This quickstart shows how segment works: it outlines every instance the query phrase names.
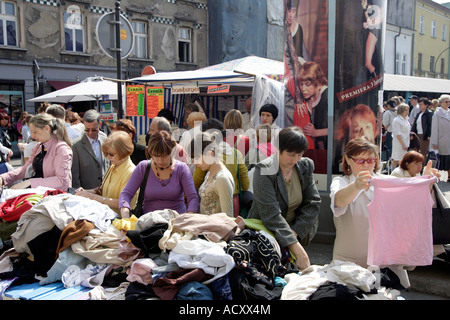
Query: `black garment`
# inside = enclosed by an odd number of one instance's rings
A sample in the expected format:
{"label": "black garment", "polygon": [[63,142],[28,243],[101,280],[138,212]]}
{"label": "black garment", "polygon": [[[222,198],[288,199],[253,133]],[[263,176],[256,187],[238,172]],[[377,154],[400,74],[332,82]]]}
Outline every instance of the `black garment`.
{"label": "black garment", "polygon": [[251,283],[258,283],[262,284],[268,288],[273,288],[275,275],[283,277],[286,273],[286,268],[281,263],[280,257],[270,241],[265,236],[250,229],[245,229],[238,235],[230,239],[226,248],[226,253],[232,256],[236,264],[236,268],[244,272],[247,277],[251,279]]}
{"label": "black garment", "polygon": [[333,283],[329,283],[318,287],[318,289],[310,296],[309,300],[359,300],[358,297],[362,299],[362,291],[354,286],[349,286],[341,284]]}
{"label": "black garment", "polygon": [[266,301],[276,300],[280,298],[282,293],[283,288],[274,286],[268,287],[261,283],[255,283],[254,279],[249,277],[241,270],[234,268],[228,274],[229,281],[231,289],[233,300],[268,300]]}
{"label": "black garment", "polygon": [[18,255],[20,256],[10,258],[10,262],[12,266],[13,270],[8,272],[0,273],[0,280],[4,280],[11,279],[18,276],[18,279],[13,282],[10,286],[17,286],[22,284],[31,283],[36,283],[35,273],[36,275],[35,263],[28,259],[28,253],[22,253]]}
{"label": "black garment", "polygon": [[48,272],[55,262],[57,258],[57,249],[58,245],[62,232],[56,225],[52,229],[39,235],[32,240],[27,243],[33,256],[36,267],[36,274],[40,276],[46,277]]}
{"label": "black garment", "polygon": [[161,253],[161,249],[160,249],[158,244],[160,240],[169,226],[165,223],[159,223],[142,230],[131,230],[127,232],[127,236],[131,241],[133,245],[137,247],[143,251],[146,257],[148,257],[149,253]]}
{"label": "black garment", "polygon": [[419,112],[416,116],[414,120],[413,124],[411,128],[411,132],[418,134],[417,125],[417,120],[420,114],[422,114],[421,121],[422,128],[423,132],[423,140],[427,140],[431,135],[431,130],[433,113],[427,107],[423,113]]}
{"label": "black garment", "polygon": [[47,152],[45,149],[44,145],[41,145],[41,152],[34,157],[32,165],[34,170],[34,174],[33,178],[44,178],[43,169],[43,161],[45,156]]}
{"label": "black garment", "polygon": [[144,285],[140,283],[136,282],[130,282],[130,283],[125,293],[125,300],[146,300],[150,298],[154,298],[157,297],[152,288],[152,285]]}
{"label": "black garment", "polygon": [[133,152],[130,156],[130,158],[135,165],[137,166],[139,162],[143,161],[144,160],[148,160],[146,159],[145,150],[145,146],[133,142],[134,147],[134,151]]}

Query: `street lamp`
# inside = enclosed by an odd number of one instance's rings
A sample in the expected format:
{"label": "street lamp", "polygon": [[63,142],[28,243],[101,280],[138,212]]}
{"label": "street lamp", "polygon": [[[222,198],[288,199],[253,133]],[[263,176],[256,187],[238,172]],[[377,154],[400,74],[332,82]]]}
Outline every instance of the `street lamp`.
{"label": "street lamp", "polygon": [[436,71],[437,63],[438,62],[441,55],[446,51],[450,49],[450,45],[449,47],[443,50],[436,59],[434,66],[434,78],[436,78],[437,70]]}

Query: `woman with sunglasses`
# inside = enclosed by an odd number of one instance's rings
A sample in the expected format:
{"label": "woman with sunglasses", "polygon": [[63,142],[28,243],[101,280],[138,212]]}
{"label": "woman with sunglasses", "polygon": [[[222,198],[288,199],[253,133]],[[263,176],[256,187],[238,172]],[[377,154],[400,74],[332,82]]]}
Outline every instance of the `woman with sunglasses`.
{"label": "woman with sunglasses", "polygon": [[331,207],[333,214],[333,218],[336,229],[336,235],[333,253],[333,259],[353,262],[365,268],[367,267],[368,242],[369,227],[368,210],[367,206],[371,201],[374,195],[373,186],[371,189],[368,182],[379,170],[380,165],[378,155],[378,147],[363,137],[351,139],[347,144],[342,162],[343,164],[344,176],[334,178],[330,187]]}
{"label": "woman with sunglasses", "polygon": [[[106,173],[100,186],[94,189],[85,190],[81,187],[76,190],[76,195],[91,199],[107,205],[119,214],[119,198],[121,193],[128,181],[136,166],[135,166],[130,157],[133,151],[133,144],[130,136],[125,131],[114,131],[106,138],[101,147],[103,153],[109,160],[111,165]],[[137,197],[134,197],[131,205],[134,206]]]}

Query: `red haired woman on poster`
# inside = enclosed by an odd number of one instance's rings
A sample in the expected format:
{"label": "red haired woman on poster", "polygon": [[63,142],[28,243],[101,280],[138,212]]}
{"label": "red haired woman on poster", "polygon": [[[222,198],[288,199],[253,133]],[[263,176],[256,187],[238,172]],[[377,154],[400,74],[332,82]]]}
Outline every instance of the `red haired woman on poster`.
{"label": "red haired woman on poster", "polygon": [[327,117],[328,113],[328,81],[319,64],[312,61],[308,61],[303,64],[298,75],[297,81],[300,86],[303,102],[295,105],[294,116],[294,125],[303,129],[305,135],[314,141],[309,148],[314,149],[323,150],[327,149],[328,123]]}

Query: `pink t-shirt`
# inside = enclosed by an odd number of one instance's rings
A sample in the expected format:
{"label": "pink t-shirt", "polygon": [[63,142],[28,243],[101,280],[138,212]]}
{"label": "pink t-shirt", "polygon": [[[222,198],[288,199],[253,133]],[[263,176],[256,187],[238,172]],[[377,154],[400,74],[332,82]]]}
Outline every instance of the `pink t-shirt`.
{"label": "pink t-shirt", "polygon": [[390,176],[380,176],[371,180],[370,184],[374,186],[374,198],[368,205],[369,215],[369,235],[367,264],[371,265],[382,266],[395,264],[413,266],[431,265],[433,257],[432,214],[433,201],[430,192],[429,184],[436,181],[436,177],[424,176],[405,178],[398,178]]}

